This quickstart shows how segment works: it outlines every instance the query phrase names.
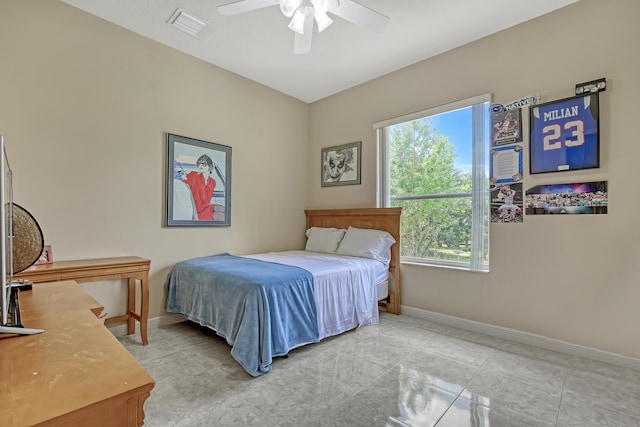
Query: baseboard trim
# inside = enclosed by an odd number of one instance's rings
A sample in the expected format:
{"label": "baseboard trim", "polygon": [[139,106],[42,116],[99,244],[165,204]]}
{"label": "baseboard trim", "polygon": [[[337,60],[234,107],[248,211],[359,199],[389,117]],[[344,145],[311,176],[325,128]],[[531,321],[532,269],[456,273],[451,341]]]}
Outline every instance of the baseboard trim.
{"label": "baseboard trim", "polygon": [[630,357],[598,349],[575,344],[521,331],[474,321],[430,311],[410,307],[402,305],[401,312],[406,315],[491,336],[517,342],[567,354],[640,371],[640,359]]}
{"label": "baseboard trim", "polygon": [[[184,316],[171,314],[170,314],[148,319],[147,326],[147,330],[160,327],[176,323],[179,323],[187,320]],[[122,337],[127,335],[127,326],[126,322],[125,322],[107,326],[114,336],[118,337]],[[139,325],[136,321],[136,333],[139,333]]]}

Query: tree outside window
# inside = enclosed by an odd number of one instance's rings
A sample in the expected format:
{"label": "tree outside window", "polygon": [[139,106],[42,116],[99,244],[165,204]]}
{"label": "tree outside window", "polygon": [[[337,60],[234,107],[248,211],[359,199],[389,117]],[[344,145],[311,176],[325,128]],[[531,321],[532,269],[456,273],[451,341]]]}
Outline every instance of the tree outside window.
{"label": "tree outside window", "polygon": [[448,110],[434,114],[427,112],[421,117],[405,121],[398,119],[391,124],[380,127],[381,168],[380,181],[381,206],[403,207],[400,252],[403,261],[463,268],[475,271],[488,271],[489,263],[488,245],[489,209],[487,158],[489,121],[488,102],[480,102],[460,108],[458,103]]}

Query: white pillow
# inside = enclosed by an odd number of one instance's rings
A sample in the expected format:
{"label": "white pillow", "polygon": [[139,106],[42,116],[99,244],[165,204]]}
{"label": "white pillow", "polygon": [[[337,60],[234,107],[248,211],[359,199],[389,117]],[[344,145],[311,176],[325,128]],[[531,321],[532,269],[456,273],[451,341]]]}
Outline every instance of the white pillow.
{"label": "white pillow", "polygon": [[376,259],[386,264],[390,262],[390,248],[396,242],[392,235],[385,231],[370,229],[361,229],[350,226],[344,236],[336,252],[337,254],[351,256]]}
{"label": "white pillow", "polygon": [[310,251],[328,253],[335,253],[342,239],[345,234],[346,230],[342,229],[318,227],[310,227],[306,232],[307,239],[305,250]]}

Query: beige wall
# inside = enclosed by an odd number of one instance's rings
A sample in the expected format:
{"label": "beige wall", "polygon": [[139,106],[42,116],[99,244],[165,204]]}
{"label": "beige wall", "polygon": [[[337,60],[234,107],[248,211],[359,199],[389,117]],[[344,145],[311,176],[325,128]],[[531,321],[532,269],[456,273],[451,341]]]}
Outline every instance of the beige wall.
{"label": "beige wall", "polygon": [[[15,201],[31,212],[40,224],[56,260],[131,255],[152,259],[150,318],[164,314],[164,281],[171,264],[186,258],[224,252],[241,253],[302,247],[304,235],[290,230],[304,230],[306,199],[306,166],[308,131],[308,105],[282,94],[147,39],[57,1],[23,0],[3,0],[0,6],[0,133],[4,135],[15,178]],[[166,132],[232,146],[232,227],[219,228],[163,228]]]}
{"label": "beige wall", "polygon": [[[221,252],[241,253],[302,247],[303,208],[375,206],[376,148],[372,122],[492,91],[497,102],[507,102],[538,91],[548,100],[571,96],[575,83],[606,76],[609,89],[601,95],[602,167],[597,170],[525,177],[524,188],[546,183],[609,180],[611,212],[607,215],[570,217],[527,217],[524,224],[491,226],[491,273],[479,274],[432,268],[403,266],[403,305],[511,328],[640,358],[640,291],[637,262],[640,257],[636,163],[640,156],[635,120],[640,31],[634,19],[640,14],[640,4],[634,0],[588,0],[331,97],[310,106],[112,25],[60,2],[32,0],[3,0],[0,11],[0,131],[5,137],[15,176],[15,199],[37,217],[57,260],[134,254],[152,259],[150,317],[163,315],[164,280],[171,265],[185,258]],[[232,226],[228,228],[163,228],[166,131],[233,147]],[[319,182],[320,147],[363,140],[362,186],[321,188]]]}
{"label": "beige wall", "polygon": [[[524,224],[495,224],[491,226],[491,272],[487,274],[402,265],[403,305],[514,329],[634,357],[640,357],[640,241],[638,179],[635,174],[640,156],[637,113],[640,27],[636,22],[640,12],[640,3],[635,0],[583,0],[576,4],[312,104],[309,161],[308,206],[316,207],[374,206],[376,202],[376,143],[373,122],[492,91],[497,102],[505,103],[539,91],[546,101],[572,96],[575,84],[606,76],[608,88],[601,96],[601,168],[593,170],[531,176],[525,173],[524,189],[540,184],[605,180],[609,181],[610,199],[609,215],[566,216],[526,216]],[[362,185],[338,188],[320,188],[316,166],[322,146],[363,140]]]}

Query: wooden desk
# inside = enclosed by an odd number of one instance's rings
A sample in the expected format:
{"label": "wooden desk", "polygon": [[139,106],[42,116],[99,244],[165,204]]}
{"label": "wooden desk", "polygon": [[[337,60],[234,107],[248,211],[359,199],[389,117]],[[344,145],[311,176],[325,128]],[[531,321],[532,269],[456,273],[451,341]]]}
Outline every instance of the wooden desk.
{"label": "wooden desk", "polygon": [[24,327],[45,329],[42,334],[0,338],[0,394],[2,401],[0,408],[0,426],[7,427],[38,426],[93,427],[141,427],[144,422],[144,404],[154,386],[154,381],[144,369],[95,316],[103,309],[83,288],[71,280],[52,284],[35,284],[32,290],[19,293]]}
{"label": "wooden desk", "polygon": [[[148,345],[147,328],[149,301],[149,278],[150,260],[134,256],[122,257],[64,261],[35,265],[15,275],[13,279],[28,279],[35,283],[68,280],[73,280],[79,283],[108,280],[128,279],[128,301],[127,314],[107,319],[106,323],[110,323],[127,320],[128,335],[135,333],[135,320],[139,321],[141,338],[144,345]],[[137,279],[141,283],[141,290],[140,313],[136,313],[136,295],[135,288]]]}

